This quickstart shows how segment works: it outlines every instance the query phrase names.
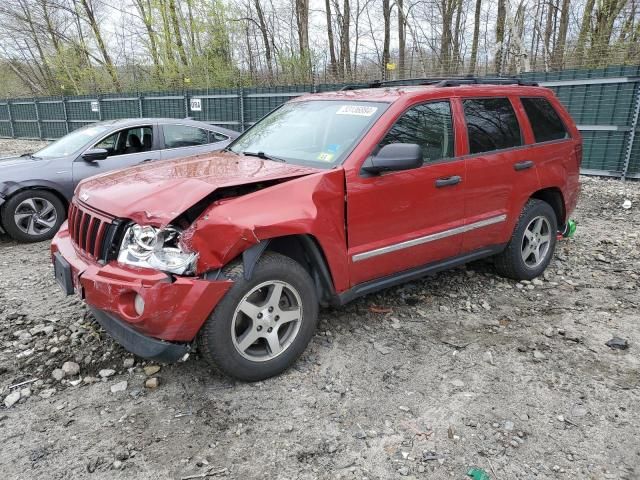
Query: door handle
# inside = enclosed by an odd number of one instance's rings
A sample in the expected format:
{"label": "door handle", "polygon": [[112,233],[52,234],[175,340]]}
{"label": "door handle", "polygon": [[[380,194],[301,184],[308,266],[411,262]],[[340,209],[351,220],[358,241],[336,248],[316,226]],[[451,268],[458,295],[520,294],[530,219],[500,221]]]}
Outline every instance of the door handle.
{"label": "door handle", "polygon": [[438,189],[439,188],[447,186],[453,186],[458,184],[462,181],[462,177],[455,175],[457,176],[452,176],[448,177],[440,178],[436,180],[435,185]]}
{"label": "door handle", "polygon": [[531,160],[528,160],[520,162],[514,164],[513,166],[516,171],[519,171],[528,169],[534,166],[534,162]]}
{"label": "door handle", "polygon": [[154,159],[148,158],[150,159],[141,160],[143,161],[139,162],[139,164],[141,164],[149,162],[153,160]]}

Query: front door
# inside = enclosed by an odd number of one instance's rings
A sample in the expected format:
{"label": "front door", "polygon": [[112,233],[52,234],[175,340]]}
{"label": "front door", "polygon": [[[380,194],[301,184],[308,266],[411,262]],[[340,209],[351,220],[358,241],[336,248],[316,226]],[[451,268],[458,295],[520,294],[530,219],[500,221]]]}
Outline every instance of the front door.
{"label": "front door", "polygon": [[74,187],[83,179],[117,169],[133,166],[160,159],[160,152],[157,148],[156,129],[150,124],[122,129],[109,135],[88,148],[102,148],[107,150],[109,154],[106,159],[95,161],[84,161],[81,154],[73,163],[73,177]]}
{"label": "front door", "polygon": [[465,160],[455,156],[454,133],[450,101],[434,101],[413,106],[401,115],[381,141],[379,147],[389,143],[411,143],[420,145],[425,162],[421,168],[372,176],[352,171],[347,175],[347,223],[351,286],[370,280],[457,255],[461,252],[464,216]]}

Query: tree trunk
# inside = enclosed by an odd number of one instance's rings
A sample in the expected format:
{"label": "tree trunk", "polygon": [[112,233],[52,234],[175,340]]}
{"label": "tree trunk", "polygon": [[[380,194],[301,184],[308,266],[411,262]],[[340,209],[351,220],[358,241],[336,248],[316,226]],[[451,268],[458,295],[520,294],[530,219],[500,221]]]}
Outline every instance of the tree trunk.
{"label": "tree trunk", "polygon": [[474,27],[472,45],[470,64],[468,72],[469,74],[474,75],[476,70],[477,58],[479,35],[480,26],[481,6],[482,0],[476,0],[474,20]]}
{"label": "tree trunk", "polygon": [[402,76],[407,76],[405,71],[406,67],[406,40],[405,23],[406,21],[404,13],[404,9],[403,0],[396,0],[398,9],[398,72],[399,78]]}
{"label": "tree trunk", "polygon": [[506,0],[498,0],[498,14],[496,22],[496,40],[497,48],[495,56],[495,66],[496,74],[500,75],[502,72],[502,63],[503,57],[505,25],[506,11],[506,6],[505,4]]}
{"label": "tree trunk", "polygon": [[575,54],[576,66],[582,66],[584,58],[586,42],[591,33],[591,17],[595,3],[595,0],[587,0],[581,23],[580,31],[578,37]]}
{"label": "tree trunk", "polygon": [[146,29],[149,40],[149,49],[154,67],[154,74],[158,82],[161,78],[160,65],[160,61],[157,43],[156,33],[153,27],[153,19],[150,2],[148,1],[145,6],[145,0],[136,0],[136,5]]}
{"label": "tree trunk", "polygon": [[175,0],[168,0],[168,4],[170,20],[173,28],[173,32],[175,37],[176,45],[181,62],[184,67],[188,67],[188,60],[184,46],[178,17],[177,13],[176,8]]}
{"label": "tree trunk", "polygon": [[79,0],[86,14],[88,22],[93,33],[104,61],[105,66],[114,84],[116,91],[121,91],[121,87],[115,67],[109,54],[104,41],[92,7],[89,2],[91,0]]}
{"label": "tree trunk", "polygon": [[343,20],[342,35],[342,45],[341,49],[343,53],[344,65],[346,77],[350,79],[352,76],[350,42],[350,27],[351,13],[349,0],[344,0],[342,20]]}
{"label": "tree trunk", "polygon": [[570,0],[562,0],[561,14],[560,18],[559,29],[556,45],[553,52],[552,64],[552,68],[559,71],[562,67],[564,58],[564,53],[568,29],[569,19]]}
{"label": "tree trunk", "polygon": [[383,79],[387,79],[387,66],[390,61],[390,31],[391,9],[390,0],[383,0],[383,11],[384,33],[383,47],[382,58],[382,73]]}
{"label": "tree trunk", "polygon": [[254,3],[258,17],[259,24],[265,49],[265,55],[267,64],[268,76],[268,80],[270,84],[273,79],[273,75],[272,54],[268,31],[263,11],[259,0],[254,0]]}
{"label": "tree trunk", "polygon": [[452,67],[450,71],[457,74],[461,58],[460,41],[462,35],[461,26],[462,0],[457,0],[453,5],[456,10],[456,14],[455,29],[453,35],[452,45],[453,49]]}
{"label": "tree trunk", "polygon": [[328,43],[330,58],[330,65],[329,70],[331,75],[334,76],[337,74],[337,62],[336,58],[334,38],[332,22],[332,16],[331,9],[330,0],[325,0],[325,6],[327,26]]}
{"label": "tree trunk", "polygon": [[311,72],[311,62],[309,46],[309,0],[295,0],[295,10],[297,25],[300,57],[306,71],[304,76],[309,76]]}

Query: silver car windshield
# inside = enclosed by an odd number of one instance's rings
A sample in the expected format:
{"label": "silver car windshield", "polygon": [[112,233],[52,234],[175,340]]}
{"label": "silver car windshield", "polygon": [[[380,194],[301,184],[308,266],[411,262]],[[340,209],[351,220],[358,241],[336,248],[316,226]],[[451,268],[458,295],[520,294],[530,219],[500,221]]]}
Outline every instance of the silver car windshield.
{"label": "silver car windshield", "polygon": [[289,103],[274,111],[251,128],[232,144],[230,150],[239,154],[248,154],[295,164],[315,166],[322,168],[330,168],[341,163],[388,106],[388,103],[376,102],[325,100],[308,100]]}
{"label": "silver car windshield", "polygon": [[39,158],[52,158],[70,155],[76,152],[100,134],[107,132],[112,127],[104,125],[90,125],[74,131],[54,142],[36,153],[32,156]]}

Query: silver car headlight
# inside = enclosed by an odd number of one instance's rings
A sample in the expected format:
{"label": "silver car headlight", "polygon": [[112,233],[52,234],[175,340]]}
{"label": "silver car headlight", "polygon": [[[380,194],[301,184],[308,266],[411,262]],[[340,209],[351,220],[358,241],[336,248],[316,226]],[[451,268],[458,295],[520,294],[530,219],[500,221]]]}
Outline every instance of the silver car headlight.
{"label": "silver car headlight", "polygon": [[197,258],[197,253],[187,251],[182,247],[180,241],[181,231],[175,227],[171,226],[163,228],[135,224],[126,229],[118,256],[118,262],[129,265],[155,269],[180,275],[188,274],[194,271]]}

